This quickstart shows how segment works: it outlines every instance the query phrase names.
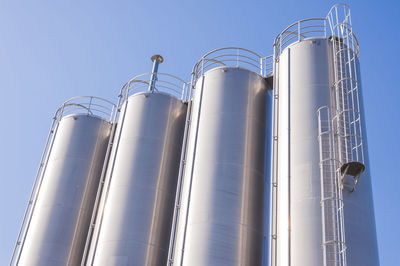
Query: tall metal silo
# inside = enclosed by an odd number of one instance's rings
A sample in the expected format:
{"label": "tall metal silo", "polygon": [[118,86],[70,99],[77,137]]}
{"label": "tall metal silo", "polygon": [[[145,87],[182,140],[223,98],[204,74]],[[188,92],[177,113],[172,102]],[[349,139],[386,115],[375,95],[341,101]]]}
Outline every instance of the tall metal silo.
{"label": "tall metal silo", "polygon": [[65,102],[56,112],[31,195],[11,261],[10,265],[28,265],[32,266],[53,265],[78,265],[81,261],[100,177],[112,127],[110,120],[114,110],[114,104],[105,100],[95,97],[76,97]]}
{"label": "tall metal silo", "polygon": [[358,43],[351,27],[350,9],[345,5],[335,5],[326,18],[301,20],[287,27],[275,40],[274,123],[273,174],[271,244],[271,265],[328,266],[360,265],[371,266],[379,266],[370,175],[369,169],[362,104],[359,64]]}
{"label": "tall metal silo", "polygon": [[169,265],[261,265],[263,260],[267,227],[265,223],[264,214],[267,207],[268,189],[266,134],[270,127],[268,119],[272,93],[265,77],[265,59],[251,51],[235,47],[218,49],[206,54],[196,65],[193,72],[192,89],[193,100],[190,104],[190,115],[188,115],[187,149],[181,165],[181,174],[183,174],[182,194],[177,199],[177,207],[171,241]]}
{"label": "tall metal silo", "polygon": [[174,208],[175,197],[187,106],[183,100],[185,92],[185,82],[169,74],[157,73],[158,63],[163,61],[161,56],[153,56],[154,64],[153,73],[140,75],[132,79],[123,87],[119,107],[120,113],[111,155],[107,171],[106,181],[103,190],[93,234],[90,238],[90,249],[86,251],[87,257],[82,261],[82,265],[104,265],[108,266],[119,265],[163,265],[167,261],[171,227]]}

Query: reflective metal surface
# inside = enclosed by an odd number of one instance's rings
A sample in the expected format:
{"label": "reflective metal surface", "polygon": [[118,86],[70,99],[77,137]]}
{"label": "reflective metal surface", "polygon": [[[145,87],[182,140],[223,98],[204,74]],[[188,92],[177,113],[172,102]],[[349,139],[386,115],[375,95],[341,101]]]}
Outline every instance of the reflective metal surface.
{"label": "reflective metal surface", "polygon": [[33,212],[31,221],[20,257],[18,265],[33,265],[37,266],[48,265],[79,265],[82,255],[102,167],[106,150],[111,127],[109,122],[98,117],[84,114],[74,114],[63,117],[58,125],[57,131],[44,174],[40,192]]}
{"label": "reflective metal surface", "polygon": [[[356,265],[379,266],[378,246],[377,242],[374,209],[370,167],[366,131],[363,102],[361,81],[359,81],[361,95],[360,99],[362,130],[364,132],[363,141],[364,162],[366,167],[360,178],[356,190],[352,193],[343,192],[344,206],[344,216],[346,232],[347,260],[347,266]],[[359,61],[356,60],[357,71],[357,76],[360,77]],[[380,178],[376,176],[375,178]]]}
{"label": "reflective metal surface", "polygon": [[108,168],[107,178],[111,180],[109,189],[103,192],[105,203],[104,210],[100,210],[96,223],[98,236],[93,238],[87,265],[121,266],[126,265],[166,265],[170,233],[173,214],[180,156],[186,111],[186,104],[173,96],[161,93],[150,93],[144,92],[131,95],[122,106],[114,141],[114,145]]}
{"label": "reflective metal surface", "polygon": [[[293,44],[284,49],[279,57],[279,63],[277,68],[279,92],[279,115],[276,125],[278,129],[276,158],[278,175],[277,206],[277,265],[284,266],[290,265],[309,266],[318,266],[323,265],[321,204],[317,110],[323,106],[331,106],[331,96],[333,89],[334,70],[332,44],[330,40],[323,38],[309,38]],[[355,193],[343,193],[344,205],[344,217],[347,252],[347,265],[363,265],[374,266],[379,265],[377,250],[370,176],[367,163],[367,170],[362,174],[359,185]]]}
{"label": "reflective metal surface", "polygon": [[219,67],[208,71],[198,79],[195,89],[193,112],[189,134],[188,158],[185,172],[184,187],[180,217],[187,217],[187,221],[180,219],[174,265],[194,266],[199,265],[261,265],[263,259],[265,234],[264,217],[264,209],[268,206],[265,202],[267,190],[266,185],[266,138],[268,110],[267,99],[270,95],[265,79],[254,72],[243,68],[233,67]]}

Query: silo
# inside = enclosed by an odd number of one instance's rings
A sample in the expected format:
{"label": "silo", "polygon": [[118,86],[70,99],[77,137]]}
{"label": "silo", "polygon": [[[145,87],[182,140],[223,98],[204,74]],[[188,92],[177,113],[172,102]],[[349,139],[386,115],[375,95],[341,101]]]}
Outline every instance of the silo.
{"label": "silo", "polygon": [[[153,72],[135,77],[124,86],[121,95],[120,113],[113,148],[108,166],[106,182],[103,191],[90,248],[87,260],[82,261],[82,265],[164,265],[167,260],[176,189],[187,106],[181,98],[185,88],[185,82],[171,75]],[[157,57],[154,62],[163,58]]]}
{"label": "silo", "polygon": [[221,48],[213,51],[205,55],[194,68],[193,89],[193,98],[188,135],[187,156],[184,160],[184,181],[182,197],[178,204],[180,210],[175,243],[170,255],[169,265],[261,265],[264,254],[266,230],[264,215],[267,204],[267,163],[266,134],[271,127],[267,123],[272,92],[263,74],[263,58],[251,51],[239,48]]}
{"label": "silo", "polygon": [[379,266],[377,248],[373,204],[365,135],[365,128],[362,113],[362,103],[359,70],[358,43],[351,29],[350,9],[345,5],[335,5],[329,13],[327,18],[302,20],[295,23],[284,30],[275,40],[275,90],[273,168],[273,204],[271,242],[271,265],[328,266],[360,265]]}
{"label": "silo", "polygon": [[56,113],[49,137],[35,183],[11,263],[15,265],[78,265],[81,261],[91,216],[111,131],[110,117],[113,111],[114,104],[96,97],[75,97],[64,103]]}

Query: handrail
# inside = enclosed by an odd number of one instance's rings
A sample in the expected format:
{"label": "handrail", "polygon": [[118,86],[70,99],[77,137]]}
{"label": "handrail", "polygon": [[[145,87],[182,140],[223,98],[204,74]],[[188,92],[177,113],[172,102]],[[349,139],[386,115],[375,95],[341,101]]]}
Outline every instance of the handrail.
{"label": "handrail", "polygon": [[[275,55],[277,59],[282,51],[291,44],[298,41],[313,37],[326,37],[326,18],[308,18],[310,19],[305,19],[297,21],[286,27],[275,39],[273,45],[275,49]],[[313,29],[315,30],[310,30],[310,28]]]}
{"label": "handrail", "polygon": [[263,76],[268,76],[272,74],[272,56],[263,57],[257,53],[248,49],[237,47],[225,47],[219,48],[206,53],[193,67],[192,75],[194,75],[194,82],[203,74],[207,71],[216,67],[219,65],[224,66],[234,66],[238,67],[240,66],[245,67]]}
{"label": "handrail", "polygon": [[58,130],[58,126],[63,117],[79,113],[76,111],[83,111],[84,114],[98,116],[111,122],[112,118],[116,113],[115,104],[107,100],[98,97],[90,96],[80,96],[78,97],[74,97],[66,101],[58,108],[53,117],[52,123],[41,158],[38,170],[37,170],[30,196],[18,234],[9,265],[17,265],[19,261],[28,230],[31,222],[32,216],[40,190],[43,178],[56,134]]}
{"label": "handrail", "polygon": [[284,49],[293,43],[302,41],[302,40],[315,37],[334,38],[340,39],[344,37],[347,39],[347,48],[353,51],[357,56],[359,55],[358,40],[352,30],[349,5],[343,4],[335,4],[330,10],[325,18],[312,18],[300,20],[293,23],[288,26],[275,38],[274,43],[275,55],[277,59]]}
{"label": "handrail", "polygon": [[115,104],[110,101],[104,99],[99,97],[91,96],[80,96],[71,98],[63,103],[55,113],[55,117],[59,120],[64,117],[68,115],[80,113],[85,113],[89,115],[93,115],[98,116],[107,120],[110,121],[112,120],[112,117],[115,111]]}
{"label": "handrail", "polygon": [[154,86],[154,92],[162,92],[176,97],[184,101],[187,101],[189,87],[188,83],[181,79],[173,75],[165,73],[144,73],[136,76],[127,82],[121,89],[120,95],[122,96],[121,106],[131,95],[142,92],[149,92],[148,89],[150,78],[153,74],[157,76],[157,80]]}

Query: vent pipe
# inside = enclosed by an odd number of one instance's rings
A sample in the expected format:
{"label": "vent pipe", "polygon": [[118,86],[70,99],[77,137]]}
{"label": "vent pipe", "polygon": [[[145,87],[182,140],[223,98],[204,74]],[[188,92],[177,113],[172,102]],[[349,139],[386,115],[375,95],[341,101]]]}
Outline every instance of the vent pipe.
{"label": "vent pipe", "polygon": [[151,58],[153,65],[152,72],[149,84],[148,91],[153,92],[155,88],[155,85],[157,78],[158,67],[160,63],[162,63],[164,59],[163,58],[161,55],[153,55]]}

